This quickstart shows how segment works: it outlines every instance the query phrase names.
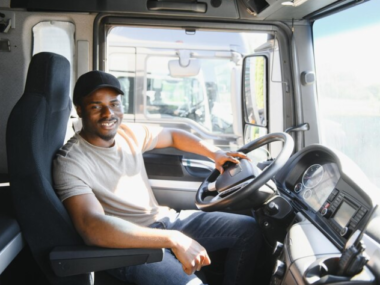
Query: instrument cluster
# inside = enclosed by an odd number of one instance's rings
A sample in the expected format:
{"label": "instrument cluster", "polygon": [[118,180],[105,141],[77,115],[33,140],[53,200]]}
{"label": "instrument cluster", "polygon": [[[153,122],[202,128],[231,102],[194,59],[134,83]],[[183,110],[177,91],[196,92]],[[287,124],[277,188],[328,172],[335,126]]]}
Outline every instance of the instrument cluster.
{"label": "instrument cluster", "polygon": [[294,187],[294,192],[301,196],[305,203],[309,206],[315,211],[319,211],[327,199],[334,189],[337,183],[340,178],[339,168],[336,164],[332,162],[321,164],[313,164],[308,167],[303,173],[299,182],[296,183]]}

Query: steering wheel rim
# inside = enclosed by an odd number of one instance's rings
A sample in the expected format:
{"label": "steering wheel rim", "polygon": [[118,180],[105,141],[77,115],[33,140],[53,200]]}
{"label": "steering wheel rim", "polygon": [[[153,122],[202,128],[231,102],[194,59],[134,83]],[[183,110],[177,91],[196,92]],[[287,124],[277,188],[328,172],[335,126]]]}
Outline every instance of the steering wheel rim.
{"label": "steering wheel rim", "polygon": [[[274,191],[271,193],[267,191],[260,191],[260,188],[268,181],[285,165],[292,153],[294,148],[294,142],[291,136],[282,132],[277,133],[271,133],[256,139],[248,143],[238,150],[240,152],[247,153],[267,144],[278,141],[283,141],[283,146],[281,151],[271,164],[255,177],[245,177],[241,182],[243,186],[239,189],[223,197],[219,195],[224,193],[223,192],[235,187],[235,186],[218,193],[211,201],[206,201],[203,199],[211,194],[208,189],[212,182],[218,183],[217,179],[223,179],[222,176],[228,179],[227,175],[234,176],[235,174],[230,174],[228,170],[236,165],[232,165],[227,168],[222,175],[215,168],[212,172],[203,182],[200,186],[196,194],[196,204],[197,208],[203,211],[215,211],[227,209],[242,209],[248,204],[251,208],[256,209],[263,205],[266,201],[274,195]],[[243,184],[247,181],[246,185]]]}

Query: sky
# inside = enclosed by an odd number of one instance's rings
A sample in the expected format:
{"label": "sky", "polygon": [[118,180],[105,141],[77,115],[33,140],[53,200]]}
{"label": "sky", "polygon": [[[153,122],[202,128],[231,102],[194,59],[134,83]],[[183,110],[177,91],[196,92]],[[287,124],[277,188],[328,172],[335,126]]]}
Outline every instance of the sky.
{"label": "sky", "polygon": [[[380,0],[373,0],[366,2],[328,17],[318,20],[314,24],[314,37],[316,38],[334,34],[339,32],[343,29],[358,29],[364,26],[372,25],[376,24],[380,24]],[[319,30],[316,34],[315,29]]]}
{"label": "sky", "polygon": [[373,0],[342,12],[316,21],[313,27],[315,52],[317,67],[326,66],[329,68],[334,68],[335,72],[340,71],[344,72],[347,71],[355,75],[355,79],[359,81],[364,85],[380,84],[380,0]]}

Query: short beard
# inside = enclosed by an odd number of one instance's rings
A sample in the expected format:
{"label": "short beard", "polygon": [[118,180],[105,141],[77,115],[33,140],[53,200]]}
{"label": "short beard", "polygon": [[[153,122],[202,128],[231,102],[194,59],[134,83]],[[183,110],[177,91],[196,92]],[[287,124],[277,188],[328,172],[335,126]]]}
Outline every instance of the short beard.
{"label": "short beard", "polygon": [[115,133],[107,135],[99,134],[100,133],[96,134],[102,139],[105,141],[110,141],[114,139],[116,135],[116,131]]}

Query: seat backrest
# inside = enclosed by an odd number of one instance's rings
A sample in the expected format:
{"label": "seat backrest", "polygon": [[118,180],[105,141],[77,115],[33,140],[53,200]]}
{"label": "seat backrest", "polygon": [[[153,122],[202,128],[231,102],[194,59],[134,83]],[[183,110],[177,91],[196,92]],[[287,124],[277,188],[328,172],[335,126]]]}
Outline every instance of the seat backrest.
{"label": "seat backrest", "polygon": [[28,71],[26,85],[24,93],[12,111],[7,123],[7,146],[8,168],[13,201],[17,218],[23,235],[32,252],[34,257],[51,284],[90,284],[90,275],[86,274],[70,277],[60,278],[56,277],[51,269],[49,261],[49,253],[53,247],[60,245],[84,245],[83,241],[75,229],[66,210],[56,195],[52,185],[52,162],[56,152],[63,145],[68,120],[71,108],[71,101],[69,96],[70,82],[70,65],[67,59],[57,54],[44,52],[33,56]]}

